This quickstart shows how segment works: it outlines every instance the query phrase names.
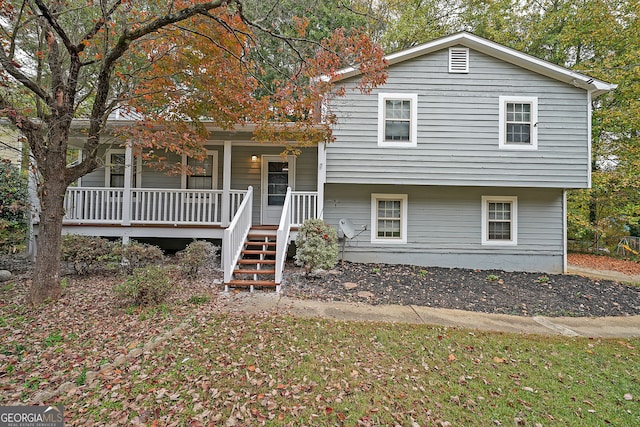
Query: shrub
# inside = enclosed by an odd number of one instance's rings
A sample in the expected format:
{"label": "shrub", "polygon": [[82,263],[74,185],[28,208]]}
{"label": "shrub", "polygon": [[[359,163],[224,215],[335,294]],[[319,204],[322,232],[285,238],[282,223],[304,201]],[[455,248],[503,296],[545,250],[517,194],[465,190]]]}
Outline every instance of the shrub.
{"label": "shrub", "polygon": [[161,249],[157,246],[131,241],[128,245],[117,244],[113,246],[113,255],[114,259],[119,261],[122,267],[126,273],[131,274],[135,269],[160,264],[164,259],[164,255]]}
{"label": "shrub", "polygon": [[24,250],[28,231],[28,188],[26,174],[20,171],[19,167],[12,165],[9,160],[3,159],[0,162],[0,253],[14,253]]}
{"label": "shrub", "polygon": [[177,253],[180,267],[186,277],[192,278],[196,277],[200,268],[206,265],[214,262],[218,254],[220,248],[207,241],[197,240],[191,243],[183,250]]}
{"label": "shrub", "polygon": [[170,278],[169,269],[158,266],[150,266],[142,268],[134,268],[132,273],[126,279],[122,284],[115,287],[115,291],[120,297],[128,300],[135,305],[143,306],[156,305],[162,303],[170,291],[173,284]]}
{"label": "shrub", "polygon": [[335,229],[319,219],[310,219],[305,221],[299,230],[296,239],[296,246],[297,248],[295,257],[298,264],[304,266],[308,274],[320,269],[328,269],[334,267],[338,260],[338,252],[337,233]]}
{"label": "shrub", "polygon": [[76,273],[80,275],[87,274],[96,266],[102,266],[112,259],[112,252],[114,244],[106,239],[98,237],[77,235],[64,235],[61,247],[61,260],[72,264]]}

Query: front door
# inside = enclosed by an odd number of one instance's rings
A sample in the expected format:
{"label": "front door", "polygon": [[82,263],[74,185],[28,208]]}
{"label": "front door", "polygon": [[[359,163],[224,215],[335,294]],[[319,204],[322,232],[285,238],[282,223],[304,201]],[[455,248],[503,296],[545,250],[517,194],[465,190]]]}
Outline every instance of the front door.
{"label": "front door", "polygon": [[294,187],[293,179],[294,175],[294,161],[293,157],[289,156],[285,159],[278,155],[272,156],[264,155],[262,159],[261,198],[262,224],[269,225],[278,224],[282,213],[282,207],[284,203],[286,195],[287,187]]}

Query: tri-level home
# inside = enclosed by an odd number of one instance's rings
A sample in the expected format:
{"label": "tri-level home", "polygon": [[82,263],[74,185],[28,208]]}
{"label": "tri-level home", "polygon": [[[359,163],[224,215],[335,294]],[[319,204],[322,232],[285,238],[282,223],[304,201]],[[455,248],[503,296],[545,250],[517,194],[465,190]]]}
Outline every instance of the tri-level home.
{"label": "tri-level home", "polygon": [[[211,128],[205,160],[173,158],[199,168],[195,175],[171,176],[145,167],[126,144],[116,143],[103,147],[104,166],[83,178],[77,187],[68,189],[64,232],[124,238],[205,238],[221,240],[225,283],[231,286],[279,286],[288,246],[297,227],[306,219],[319,217],[344,232],[344,259],[360,262],[404,263],[417,265],[550,272],[562,272],[566,267],[566,190],[591,186],[591,102],[616,86],[530,56],[463,31],[389,56],[388,81],[367,95],[351,89],[331,106],[338,116],[334,143],[303,150],[297,157],[280,157],[281,147],[253,142],[250,126],[228,131]],[[360,76],[357,69],[344,69],[338,83],[354,89]],[[108,126],[121,125],[116,116]]]}

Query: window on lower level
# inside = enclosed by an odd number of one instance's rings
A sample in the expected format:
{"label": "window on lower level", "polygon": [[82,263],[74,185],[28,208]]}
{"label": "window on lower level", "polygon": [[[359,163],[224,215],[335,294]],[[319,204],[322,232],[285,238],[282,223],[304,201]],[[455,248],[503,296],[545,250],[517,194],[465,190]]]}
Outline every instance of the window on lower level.
{"label": "window on lower level", "polygon": [[482,196],[482,244],[489,245],[493,244],[502,245],[513,245],[517,244],[517,197],[513,196]]}
{"label": "window on lower level", "polygon": [[[105,184],[106,187],[117,188],[124,188],[125,174],[127,172],[125,149],[110,149],[106,151]],[[140,181],[139,175],[141,170],[141,163],[139,158],[134,157],[132,163],[133,172],[131,182],[131,187],[136,188]]]}
{"label": "window on lower level", "polygon": [[378,243],[407,243],[407,202],[408,198],[406,194],[372,194],[371,214],[372,230],[371,241]]}
{"label": "window on lower level", "polygon": [[189,168],[191,174],[184,173],[183,178],[182,187],[187,189],[204,190],[217,189],[217,180],[218,162],[217,151],[207,150],[206,155],[203,159],[188,158],[184,155],[183,160]]}
{"label": "window on lower level", "polygon": [[537,137],[538,115],[537,97],[526,97],[500,96],[499,118],[500,122],[499,141],[499,147],[503,149],[527,149],[532,150],[537,149]]}
{"label": "window on lower level", "polygon": [[[105,155],[106,162],[104,176],[104,183],[105,187],[118,188],[124,188],[124,178],[126,173],[128,173],[126,165],[126,156],[124,148],[117,148],[115,149],[108,149]],[[142,186],[142,158],[138,156],[132,156],[131,163],[131,188],[137,188]]]}

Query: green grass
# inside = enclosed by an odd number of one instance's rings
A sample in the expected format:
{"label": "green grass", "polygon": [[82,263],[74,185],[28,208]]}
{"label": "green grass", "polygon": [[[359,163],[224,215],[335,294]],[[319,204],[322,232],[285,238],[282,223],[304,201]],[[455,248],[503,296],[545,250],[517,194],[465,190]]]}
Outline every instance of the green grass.
{"label": "green grass", "polygon": [[[100,399],[102,408],[118,408],[127,403],[127,415],[99,411],[92,414],[97,422],[113,421],[113,416],[128,416],[130,420],[141,414],[153,414],[163,425],[173,423],[185,425],[196,421],[223,425],[233,416],[239,425],[344,425],[435,425],[439,420],[457,425],[563,425],[640,425],[640,339],[616,340],[532,336],[477,332],[419,325],[354,323],[272,316],[212,316],[195,323],[155,349],[153,353],[133,362],[111,377],[105,377],[102,384],[64,401],[66,414],[81,425],[77,410]],[[106,393],[113,385],[118,391]]]}

